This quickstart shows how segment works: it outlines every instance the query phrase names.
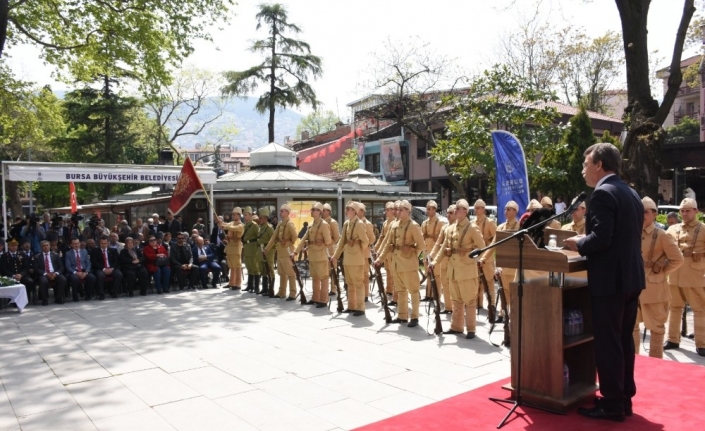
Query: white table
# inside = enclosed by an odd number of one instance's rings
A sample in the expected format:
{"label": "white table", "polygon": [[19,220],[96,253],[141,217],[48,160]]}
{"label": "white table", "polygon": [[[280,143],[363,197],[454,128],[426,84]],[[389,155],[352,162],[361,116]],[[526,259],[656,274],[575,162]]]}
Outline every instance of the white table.
{"label": "white table", "polygon": [[28,303],[28,299],[25,286],[21,284],[13,285],[14,286],[4,287],[0,286],[0,298],[7,298],[11,299],[11,303],[14,302],[17,306],[20,311],[21,312],[25,307]]}

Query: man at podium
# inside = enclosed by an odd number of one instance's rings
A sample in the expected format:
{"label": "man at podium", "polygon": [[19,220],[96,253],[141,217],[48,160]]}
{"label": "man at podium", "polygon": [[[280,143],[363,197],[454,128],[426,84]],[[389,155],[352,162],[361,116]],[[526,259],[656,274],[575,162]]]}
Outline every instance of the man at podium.
{"label": "man at podium", "polygon": [[644,263],[641,252],[641,236],[643,224],[643,204],[635,191],[619,178],[622,157],[618,149],[610,143],[597,143],[586,149],[582,173],[587,185],[594,188],[587,214],[586,233],[566,239],[563,244],[587,258],[588,287],[591,295],[596,363],[602,397],[597,400],[594,408],[582,408],[578,410],[580,414],[591,418],[624,421],[626,415],[632,415],[632,398],[635,394],[634,369],[635,353],[632,333],[636,319],[639,294],[645,287]]}

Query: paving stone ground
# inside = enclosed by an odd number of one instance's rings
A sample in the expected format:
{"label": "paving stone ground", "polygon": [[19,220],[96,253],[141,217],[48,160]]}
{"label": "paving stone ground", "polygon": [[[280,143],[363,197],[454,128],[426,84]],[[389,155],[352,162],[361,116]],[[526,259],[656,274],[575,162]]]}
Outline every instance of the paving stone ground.
{"label": "paving stone ground", "polygon": [[[0,430],[219,430],[306,431],[349,429],[387,418],[473,389],[509,376],[509,350],[490,345],[485,313],[478,318],[477,339],[467,340],[453,336],[436,337],[427,335],[427,312],[423,310],[419,328],[385,324],[378,304],[367,303],[367,316],[357,317],[291,302],[221,289],[210,289],[141,297],[29,307],[21,314],[11,307],[0,310]],[[683,340],[681,351],[667,351],[668,359],[705,364],[695,353],[693,340]],[[491,338],[496,344],[502,339],[501,324]],[[443,316],[445,330],[450,324]]]}

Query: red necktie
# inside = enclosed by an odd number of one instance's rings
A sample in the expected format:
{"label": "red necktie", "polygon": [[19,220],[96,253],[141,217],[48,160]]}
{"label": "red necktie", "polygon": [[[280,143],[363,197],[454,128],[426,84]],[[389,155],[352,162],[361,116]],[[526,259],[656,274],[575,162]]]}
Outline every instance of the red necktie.
{"label": "red necktie", "polygon": [[50,268],[49,257],[48,253],[45,253],[44,264],[45,262],[45,273],[50,273]]}
{"label": "red necktie", "polygon": [[80,256],[79,252],[75,252],[76,256],[76,271],[78,272],[82,272],[80,257]]}
{"label": "red necktie", "polygon": [[109,268],[108,258],[107,253],[107,249],[105,249],[104,251],[103,249],[104,264],[104,268]]}

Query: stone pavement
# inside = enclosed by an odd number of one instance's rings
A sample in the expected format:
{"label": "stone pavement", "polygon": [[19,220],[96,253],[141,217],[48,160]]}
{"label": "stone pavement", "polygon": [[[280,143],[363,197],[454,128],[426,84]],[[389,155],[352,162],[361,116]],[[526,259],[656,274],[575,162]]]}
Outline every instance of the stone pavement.
{"label": "stone pavement", "polygon": [[[478,318],[477,339],[469,340],[452,336],[437,337],[427,335],[425,310],[418,328],[384,324],[383,315],[376,304],[368,303],[367,316],[358,318],[292,302],[219,289],[43,306],[30,306],[21,315],[13,308],[0,309],[0,430],[200,430],[328,430],[351,429],[456,395],[509,376],[509,350],[488,344],[488,328],[484,314]],[[670,358],[685,362],[705,363],[695,354],[692,340],[683,340],[684,351],[666,353]],[[501,324],[491,338],[497,343],[502,340]],[[443,315],[444,329],[450,325]]]}

